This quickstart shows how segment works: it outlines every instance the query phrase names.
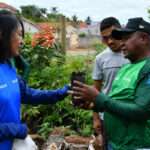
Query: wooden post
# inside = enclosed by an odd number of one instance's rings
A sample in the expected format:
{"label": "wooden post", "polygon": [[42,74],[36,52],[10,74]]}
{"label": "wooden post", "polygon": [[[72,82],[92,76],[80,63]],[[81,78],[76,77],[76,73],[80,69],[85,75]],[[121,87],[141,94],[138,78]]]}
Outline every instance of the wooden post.
{"label": "wooden post", "polygon": [[61,38],[62,50],[65,55],[66,51],[66,23],[65,16],[61,16],[61,20],[60,18],[61,22]]}

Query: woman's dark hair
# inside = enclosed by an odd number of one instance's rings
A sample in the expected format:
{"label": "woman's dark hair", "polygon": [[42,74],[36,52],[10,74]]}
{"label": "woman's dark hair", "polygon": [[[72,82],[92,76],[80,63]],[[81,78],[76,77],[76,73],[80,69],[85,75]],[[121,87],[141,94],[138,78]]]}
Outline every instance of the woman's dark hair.
{"label": "woman's dark hair", "polygon": [[4,11],[0,11],[0,61],[2,62],[6,60],[10,55],[11,49],[11,37],[14,30],[16,30],[19,24],[19,21],[16,16],[10,13],[11,14],[7,13],[4,13]]}
{"label": "woman's dark hair", "polygon": [[23,22],[21,18],[16,14],[16,15],[11,12],[7,10],[3,9],[4,10],[0,10],[0,15],[13,15],[14,17],[14,14],[17,18],[20,24],[22,29],[21,30],[23,39],[25,35],[25,31]]}
{"label": "woman's dark hair", "polygon": [[112,26],[116,26],[116,27],[120,28],[121,26],[118,19],[117,19],[113,17],[109,17],[105,18],[105,19],[101,21],[100,26],[100,31],[104,31],[103,30],[108,28]]}
{"label": "woman's dark hair", "polygon": [[23,22],[20,17],[19,19],[18,17],[19,22],[21,26],[22,37],[23,39],[25,35],[25,31]]}

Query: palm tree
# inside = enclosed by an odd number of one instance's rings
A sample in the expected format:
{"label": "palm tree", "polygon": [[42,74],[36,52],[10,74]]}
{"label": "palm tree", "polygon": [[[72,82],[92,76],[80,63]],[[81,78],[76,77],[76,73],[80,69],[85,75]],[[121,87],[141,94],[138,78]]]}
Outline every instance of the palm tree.
{"label": "palm tree", "polygon": [[88,16],[85,21],[87,25],[91,25],[92,20],[91,20],[90,16]]}
{"label": "palm tree", "polygon": [[77,27],[78,23],[78,19],[76,15],[74,15],[72,16],[73,26],[76,27]]}
{"label": "palm tree", "polygon": [[51,13],[56,14],[58,13],[58,9],[57,11],[58,8],[56,7],[52,7],[51,9]]}

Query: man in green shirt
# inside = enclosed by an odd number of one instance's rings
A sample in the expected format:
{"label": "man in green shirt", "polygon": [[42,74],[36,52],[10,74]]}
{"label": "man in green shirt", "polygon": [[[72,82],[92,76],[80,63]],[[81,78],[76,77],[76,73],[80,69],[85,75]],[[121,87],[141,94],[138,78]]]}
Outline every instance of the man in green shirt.
{"label": "man in green shirt", "polygon": [[73,81],[77,84],[73,89],[73,94],[75,99],[82,99],[81,103],[79,107],[85,108],[92,109],[98,112],[104,111],[104,124],[109,145],[109,149],[114,150],[141,150],[143,149],[150,150],[150,124],[148,120],[150,119],[150,23],[146,22],[141,18],[131,18],[128,22],[125,28],[120,29],[112,31],[112,36],[117,39],[122,39],[122,49],[126,58],[128,58],[131,62],[120,69],[114,81],[113,82],[111,91],[108,96],[97,90],[93,87],[84,84],[77,81]]}

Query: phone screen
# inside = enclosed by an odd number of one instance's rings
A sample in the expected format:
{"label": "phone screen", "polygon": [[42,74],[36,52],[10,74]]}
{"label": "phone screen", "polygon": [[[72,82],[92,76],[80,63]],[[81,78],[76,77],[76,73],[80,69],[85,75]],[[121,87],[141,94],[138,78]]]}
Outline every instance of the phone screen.
{"label": "phone screen", "polygon": [[[72,72],[71,77],[71,88],[76,85],[75,84],[73,81],[75,80],[79,81],[83,83],[85,83],[85,73],[83,72]],[[81,102],[83,100],[75,100],[73,97],[75,96],[72,96],[72,102],[74,106],[78,106]]]}

